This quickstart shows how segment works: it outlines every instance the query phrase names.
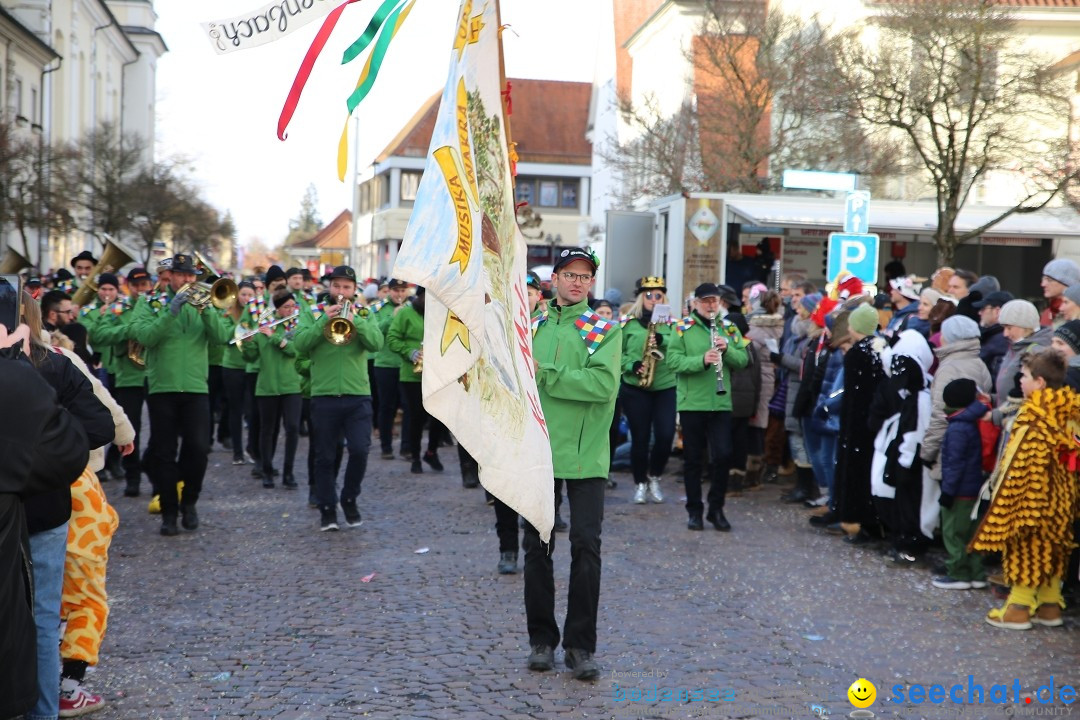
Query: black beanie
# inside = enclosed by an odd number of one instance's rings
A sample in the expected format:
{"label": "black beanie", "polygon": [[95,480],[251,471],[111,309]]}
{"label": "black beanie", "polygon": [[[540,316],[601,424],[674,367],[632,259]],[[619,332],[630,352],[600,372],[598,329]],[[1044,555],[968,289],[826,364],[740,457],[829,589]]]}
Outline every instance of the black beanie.
{"label": "black beanie", "polygon": [[944,403],[947,409],[958,410],[966,408],[976,401],[977,387],[975,381],[969,378],[961,378],[952,381],[945,386],[942,397]]}
{"label": "black beanie", "polygon": [[1058,328],[1053,334],[1060,338],[1072,349],[1075,354],[1080,355],[1080,320],[1070,320]]}
{"label": "black beanie", "polygon": [[268,286],[272,282],[279,279],[285,279],[286,277],[284,270],[279,265],[271,265],[266,272],[265,282]]}
{"label": "black beanie", "polygon": [[97,282],[98,286],[106,285],[110,285],[119,290],[119,282],[117,276],[112,273],[101,273],[98,277]]}

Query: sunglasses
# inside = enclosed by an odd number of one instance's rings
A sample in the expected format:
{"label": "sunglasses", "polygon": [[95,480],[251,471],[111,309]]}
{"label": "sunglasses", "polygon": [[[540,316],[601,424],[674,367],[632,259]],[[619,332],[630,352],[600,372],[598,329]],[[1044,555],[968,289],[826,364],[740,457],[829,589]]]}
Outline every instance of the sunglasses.
{"label": "sunglasses", "polygon": [[665,294],[661,291],[648,291],[644,293],[645,298],[650,300],[663,299]]}

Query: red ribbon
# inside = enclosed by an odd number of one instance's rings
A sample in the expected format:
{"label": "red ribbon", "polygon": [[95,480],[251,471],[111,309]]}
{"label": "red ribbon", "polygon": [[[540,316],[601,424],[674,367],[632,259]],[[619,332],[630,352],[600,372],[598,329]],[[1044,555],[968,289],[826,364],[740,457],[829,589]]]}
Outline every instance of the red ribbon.
{"label": "red ribbon", "polygon": [[512,115],[512,96],[511,98],[512,84],[508,79],[506,82],[506,89],[501,92],[505,102],[506,108],[506,115],[508,116]]}
{"label": "red ribbon", "polygon": [[345,0],[342,4],[333,10],[325,19],[303,60],[293,83],[279,118],[277,132],[278,138],[283,141],[287,138],[286,129],[294,114],[313,67],[333,31],[345,8],[349,5],[360,0]]}

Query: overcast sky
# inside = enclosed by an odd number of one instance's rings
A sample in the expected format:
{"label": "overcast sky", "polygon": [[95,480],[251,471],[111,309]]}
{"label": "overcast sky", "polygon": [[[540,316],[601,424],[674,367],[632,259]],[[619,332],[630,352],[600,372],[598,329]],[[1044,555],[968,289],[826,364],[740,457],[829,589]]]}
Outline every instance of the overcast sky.
{"label": "overcast sky", "polygon": [[[297,69],[321,22],[317,21],[272,44],[218,56],[202,32],[200,22],[226,18],[264,6],[268,0],[159,0],[154,4],[159,16],[157,27],[169,48],[158,67],[157,157],[184,155],[194,163],[194,174],[210,203],[233,214],[241,244],[257,237],[273,247],[285,237],[289,219],[296,216],[306,186],[313,182],[318,190],[320,215],[325,223],[351,205],[350,180],[354,163],[366,168],[427,98],[441,89],[446,77],[458,6],[457,0],[419,0],[390,48],[374,89],[357,110],[360,121],[360,143],[352,142],[349,174],[344,185],[336,179],[336,146],[346,115],[345,101],[362,67],[363,58],[343,67],[339,64],[343,49],[359,35],[379,2],[358,2],[347,8],[313,73],[284,143],[276,139],[276,121]],[[513,28],[503,33],[507,76],[592,82],[597,32],[583,0],[502,0],[502,20]]]}

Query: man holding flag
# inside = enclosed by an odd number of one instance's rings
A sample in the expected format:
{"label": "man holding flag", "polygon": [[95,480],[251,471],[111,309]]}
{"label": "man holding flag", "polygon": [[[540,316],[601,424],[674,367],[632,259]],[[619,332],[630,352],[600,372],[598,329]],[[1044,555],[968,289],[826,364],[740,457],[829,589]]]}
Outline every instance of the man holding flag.
{"label": "man holding flag", "polygon": [[[544,414],[548,418],[555,478],[565,482],[570,511],[571,566],[566,618],[563,630],[564,662],[578,680],[593,680],[599,676],[599,668],[593,657],[596,646],[596,628],[601,575],[600,538],[609,461],[609,428],[619,384],[621,349],[620,326],[604,320],[589,308],[588,294],[594,282],[598,262],[593,252],[575,248],[563,250],[554,266],[552,285],[557,297],[546,315],[541,317],[534,339],[537,385]],[[542,543],[536,529],[529,523],[524,532],[525,563],[524,567],[525,599],[531,650],[528,665],[531,670],[546,671],[554,668],[554,647],[560,640],[554,609],[555,593],[552,556]]]}

